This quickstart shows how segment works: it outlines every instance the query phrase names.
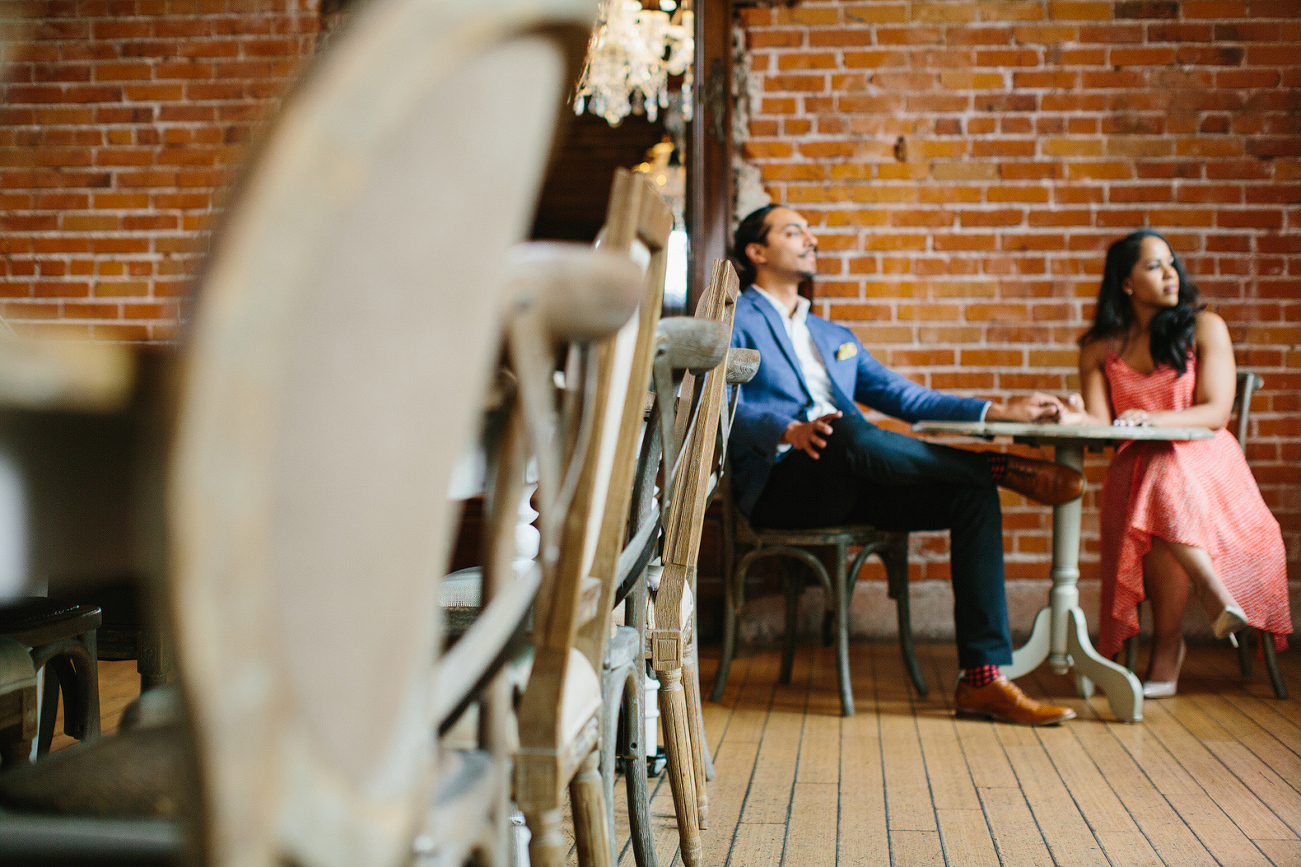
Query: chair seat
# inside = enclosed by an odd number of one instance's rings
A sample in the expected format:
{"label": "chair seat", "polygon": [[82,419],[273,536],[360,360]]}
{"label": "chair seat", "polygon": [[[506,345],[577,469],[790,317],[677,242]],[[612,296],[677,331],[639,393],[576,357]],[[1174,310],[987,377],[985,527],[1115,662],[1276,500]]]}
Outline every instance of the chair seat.
{"label": "chair seat", "polygon": [[[445,631],[448,637],[455,638],[463,634],[479,615],[482,608],[482,592],[483,576],[481,567],[473,566],[453,572],[442,579],[439,585],[439,606],[444,613]],[[520,560],[515,562],[516,578],[520,578],[533,565],[531,560]]]}
{"label": "chair seat", "polygon": [[181,723],[125,731],[89,744],[75,745],[52,753],[33,764],[19,767],[0,776],[0,802],[7,810],[109,818],[134,818],[178,815],[181,811],[180,801],[189,772],[185,728]]}
{"label": "chair seat", "polygon": [[0,634],[6,635],[32,648],[49,644],[92,631],[98,628],[102,620],[102,611],[97,605],[74,603],[43,597],[29,597],[18,601],[0,605]]}
{"label": "chair seat", "polygon": [[849,545],[862,544],[873,541],[898,537],[906,537],[908,533],[885,531],[866,525],[841,525],[831,527],[804,529],[753,529],[757,538],[767,544],[779,544],[799,546],[835,545],[846,541]]}
{"label": "chair seat", "polygon": [[0,635],[0,695],[5,695],[36,686],[36,671],[26,647],[21,642]]}

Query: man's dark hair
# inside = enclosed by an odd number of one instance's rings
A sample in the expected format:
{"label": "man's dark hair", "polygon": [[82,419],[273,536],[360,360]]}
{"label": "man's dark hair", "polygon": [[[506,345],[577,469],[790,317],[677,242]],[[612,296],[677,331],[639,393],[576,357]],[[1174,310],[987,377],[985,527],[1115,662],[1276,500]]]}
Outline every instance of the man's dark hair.
{"label": "man's dark hair", "polygon": [[741,220],[735,231],[733,241],[733,261],[742,287],[752,285],[757,274],[756,270],[745,251],[747,245],[751,243],[765,244],[770,228],[766,221],[769,214],[782,205],[771,203],[753,211]]}

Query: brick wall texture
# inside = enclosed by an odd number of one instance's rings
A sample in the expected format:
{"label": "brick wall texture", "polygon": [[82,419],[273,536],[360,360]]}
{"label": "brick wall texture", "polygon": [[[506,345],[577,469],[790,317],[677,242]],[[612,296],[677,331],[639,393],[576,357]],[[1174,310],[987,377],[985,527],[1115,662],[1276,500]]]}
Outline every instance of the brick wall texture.
{"label": "brick wall texture", "polygon": [[[884,363],[929,386],[990,397],[1078,388],[1075,341],[1091,320],[1106,244],[1135,228],[1152,227],[1168,235],[1208,301],[1229,323],[1239,365],[1259,371],[1267,384],[1253,405],[1249,459],[1267,502],[1283,526],[1292,579],[1301,578],[1301,31],[1301,3],[1291,0],[806,0],[796,5],[742,9],[739,18],[752,64],[750,135],[742,150],[774,198],[798,209],[817,227],[821,257],[816,308],[850,326]],[[1041,578],[1048,574],[1050,511],[1005,496],[1008,577]],[[1082,574],[1097,575],[1097,490],[1109,455],[1089,458]],[[946,539],[924,534],[913,542],[914,577],[947,576]]]}
{"label": "brick wall texture", "polygon": [[[1133,227],[1152,226],[1167,232],[1211,303],[1229,321],[1241,364],[1261,372],[1267,384],[1255,403],[1249,457],[1267,501],[1283,524],[1294,578],[1301,578],[1301,77],[1301,5],[1294,0],[859,0],[741,10],[757,93],[744,152],[775,197],[799,208],[815,223],[822,243],[819,312],[849,324],[886,363],[925,384],[989,397],[1074,387],[1075,338],[1086,326],[1106,244]],[[2,0],[0,18],[11,47],[0,99],[0,313],[19,330],[71,329],[109,340],[168,340],[176,335],[180,301],[199,262],[234,166],[316,43],[322,24],[316,0]],[[1049,555],[1049,512],[1006,496],[1009,577],[1044,578]],[[948,572],[942,535],[915,536],[914,576],[943,578]],[[1097,513],[1091,495],[1086,504],[1085,576],[1096,573]],[[1100,455],[1087,468],[1095,490],[1106,461]]]}
{"label": "brick wall texture", "polygon": [[198,264],[226,188],[258,122],[268,116],[305,58],[313,52],[320,20],[315,0],[50,0],[46,2],[5,2],[0,8],[9,47],[0,100],[0,314],[18,330],[59,330],[118,340],[166,340],[176,335],[179,303]]}

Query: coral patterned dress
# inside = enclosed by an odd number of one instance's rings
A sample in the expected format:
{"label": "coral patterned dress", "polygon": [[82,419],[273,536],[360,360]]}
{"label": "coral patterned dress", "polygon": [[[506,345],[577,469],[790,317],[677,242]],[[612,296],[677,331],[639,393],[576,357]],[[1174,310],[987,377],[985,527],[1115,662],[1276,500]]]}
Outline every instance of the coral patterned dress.
{"label": "coral patterned dress", "polygon": [[[1145,598],[1142,559],[1151,548],[1151,536],[1207,550],[1216,572],[1252,626],[1274,632],[1278,649],[1286,647],[1285,634],[1292,632],[1286,577],[1286,556],[1279,525],[1266,506],[1235,437],[1223,428],[1210,439],[1189,441],[1129,442],[1119,448],[1107,473],[1102,490],[1100,567],[1102,579],[1098,651],[1108,659],[1117,652],[1125,639],[1139,631],[1137,604]],[[1167,364],[1144,376],[1109,349],[1104,364],[1114,416],[1132,408],[1150,411],[1181,410],[1195,405],[1196,357],[1190,352],[1187,372],[1181,377]]]}

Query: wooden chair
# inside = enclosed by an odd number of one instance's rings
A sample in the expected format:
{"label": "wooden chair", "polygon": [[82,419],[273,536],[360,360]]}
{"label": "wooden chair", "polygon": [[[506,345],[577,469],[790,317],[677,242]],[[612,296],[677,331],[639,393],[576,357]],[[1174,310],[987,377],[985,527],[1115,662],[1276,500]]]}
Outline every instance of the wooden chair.
{"label": "wooden chair", "polygon": [[[628,366],[622,409],[610,405],[602,409],[612,423],[618,420],[617,438],[606,436],[607,441],[619,443],[609,465],[612,474],[590,574],[611,582],[612,592],[598,600],[598,613],[582,636],[590,652],[595,652],[598,638],[607,635],[599,669],[602,688],[602,746],[600,762],[608,824],[613,828],[613,789],[616,763],[623,767],[628,788],[630,823],[638,863],[655,863],[646,768],[642,755],[643,726],[634,723],[644,715],[644,670],[637,627],[609,625],[609,610],[636,586],[658,534],[658,521],[636,514],[628,517],[643,402],[634,396],[645,392],[650,360],[649,336],[654,334],[661,306],[667,241],[672,222],[671,212],[643,176],[619,169],[612,185],[607,221],[600,234],[598,249],[605,255],[641,261],[644,269],[637,272],[639,314],[634,333],[627,337],[620,366]],[[482,569],[471,567],[446,578],[442,605],[449,618],[475,624],[484,615],[481,608]],[[552,316],[570,320],[592,304],[591,300],[573,299],[553,306]],[[552,365],[539,352],[533,369],[516,368],[519,378],[548,372]],[[479,700],[480,712],[493,717],[508,712],[489,708],[489,701]],[[623,729],[619,729],[621,698],[625,708]],[[639,479],[645,471],[645,460],[635,465]],[[623,374],[607,365],[605,375]],[[480,723],[480,732],[496,724]],[[602,389],[611,390],[611,384],[603,381]],[[489,700],[500,708],[500,697]],[[459,642],[448,655],[458,653]]]}
{"label": "wooden chair", "polygon": [[217,244],[197,314],[174,475],[177,656],[191,707],[205,793],[204,847],[212,863],[395,864],[409,861],[436,771],[432,662],[439,642],[433,602],[449,545],[450,506],[444,494],[453,462],[473,433],[499,346],[497,335],[507,296],[499,274],[507,250],[527,229],[564,89],[582,58],[592,5],[578,2],[453,4],[400,0],[363,9],[286,108]]}
{"label": "wooden chair", "polygon": [[[701,854],[700,830],[707,822],[708,804],[704,775],[703,734],[700,725],[698,681],[692,630],[694,607],[691,593],[710,484],[719,419],[723,403],[726,369],[722,362],[697,381],[690,373],[684,379],[677,399],[676,426],[686,427],[678,472],[673,479],[664,531],[663,572],[653,605],[654,621],[648,628],[649,656],[660,684],[659,703],[683,862],[690,867],[698,865]],[[738,283],[730,262],[716,262],[709,288],[699,303],[696,316],[722,323],[729,341]]]}
{"label": "wooden chair", "polygon": [[[485,604],[459,640],[440,656],[438,686],[435,692],[435,722],[441,735],[473,700],[479,709],[477,749],[442,749],[440,782],[422,839],[429,841],[421,853],[440,863],[458,864],[473,854],[482,864],[508,863],[511,846],[509,804],[516,739],[510,683],[498,673],[523,625],[543,576],[538,561],[521,575],[516,565],[516,523],[527,457],[536,458],[539,474],[537,498],[544,545],[553,550],[582,457],[562,453],[567,440],[549,403],[554,390],[552,370],[556,350],[567,345],[581,356],[595,354],[598,340],[612,336],[629,319],[641,298],[642,272],[627,256],[572,245],[528,245],[520,250],[515,283],[525,287],[507,327],[512,386],[503,387],[486,424],[488,483],[485,504],[485,562],[479,574]],[[569,420],[582,431],[593,426],[598,403],[596,379],[588,377]]]}
{"label": "wooden chair", "polygon": [[[588,434],[573,437],[575,455],[582,458],[581,470],[553,551],[543,539],[545,581],[534,614],[534,664],[519,707],[520,750],[516,768],[516,798],[531,830],[530,855],[533,865],[563,864],[567,848],[559,831],[564,788],[567,784],[578,838],[580,864],[613,864],[613,828],[605,790],[613,774],[600,775],[602,732],[610,733],[616,707],[605,708],[603,695],[628,694],[640,672],[622,663],[627,640],[610,641],[612,608],[622,580],[620,560],[627,562],[625,540],[655,332],[661,306],[666,249],[672,214],[644,180],[621,172],[612,191],[608,218],[599,249],[628,252],[639,241],[650,253],[637,316],[617,336],[601,345],[594,370],[593,423]],[[630,810],[645,836],[637,851],[649,841],[649,815],[645,778],[634,770],[629,783]],[[644,550],[646,542],[640,525],[633,535],[633,545]],[[565,376],[569,387],[574,383],[572,371]]]}
{"label": "wooden chair", "polygon": [[[610,595],[602,600],[603,610],[624,603],[624,624],[613,625],[605,614],[605,642],[601,668],[602,704],[600,767],[605,795],[608,822],[613,829],[613,792],[616,764],[624,773],[632,848],[638,867],[657,864],[652,833],[645,749],[645,704],[644,619],[637,599],[645,600],[645,568],[661,530],[656,516],[635,495],[654,481],[655,466],[640,445],[650,438],[644,424],[645,395],[650,381],[652,366],[659,353],[658,337],[667,263],[667,249],[673,213],[643,175],[620,169],[615,174],[605,224],[598,242],[601,248],[646,258],[644,285],[628,383],[620,420],[619,452],[615,457],[611,486],[616,486],[607,502],[592,574],[610,577]],[[584,639],[591,646],[602,628],[594,618]]]}
{"label": "wooden chair", "polygon": [[[1238,370],[1233,413],[1236,417],[1235,434],[1240,446],[1245,449],[1249,428],[1250,405],[1253,394],[1263,386],[1263,379],[1253,371]],[[1283,700],[1289,697],[1277,660],[1273,633],[1265,630],[1256,630],[1257,635],[1273,689],[1277,698]],[[1252,663],[1250,650],[1244,629],[1238,633],[1237,649],[1241,673],[1244,678],[1252,677]],[[1124,649],[1128,668],[1133,672],[1137,659],[1138,634],[1125,640]]]}
{"label": "wooden chair", "polygon": [[[432,664],[438,636],[433,600],[449,546],[448,477],[462,443],[470,439],[496,355],[506,296],[499,274],[506,251],[529,227],[565,89],[579,70],[594,9],[591,2],[385,0],[361,10],[294,94],[245,177],[207,267],[193,327],[173,475],[173,613],[197,763],[190,777],[203,789],[198,843],[208,864],[394,865],[408,862],[429,801],[436,768]],[[144,849],[145,836],[102,842],[115,853]],[[0,850],[16,841],[8,825],[0,834]]]}

